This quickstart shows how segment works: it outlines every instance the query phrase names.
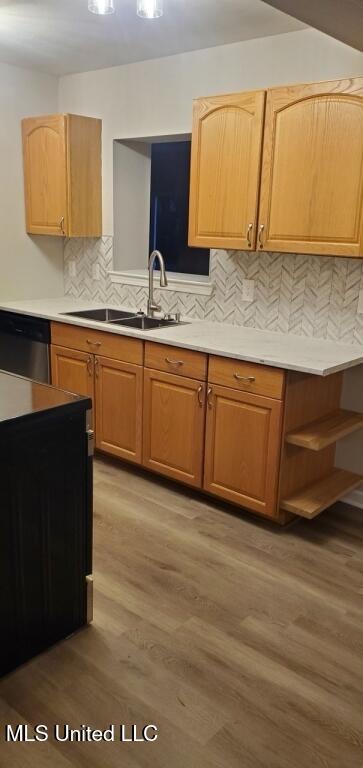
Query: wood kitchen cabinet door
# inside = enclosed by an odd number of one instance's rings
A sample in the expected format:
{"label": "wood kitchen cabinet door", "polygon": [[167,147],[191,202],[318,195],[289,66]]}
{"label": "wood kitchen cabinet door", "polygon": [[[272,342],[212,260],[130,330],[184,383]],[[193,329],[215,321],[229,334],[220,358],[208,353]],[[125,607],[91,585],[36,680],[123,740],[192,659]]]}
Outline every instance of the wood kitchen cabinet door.
{"label": "wood kitchen cabinet door", "polygon": [[277,491],[280,459],[282,403],[274,399],[238,391],[226,387],[213,385],[209,387],[206,429],[206,446],[204,484],[206,490],[225,499],[262,514],[273,517],[277,515]]}
{"label": "wood kitchen cabinet door", "polygon": [[362,212],[363,180],[363,78],[357,78],[272,89],[267,94],[260,204],[258,246],[266,250],[271,251],[363,257],[363,216]]}
{"label": "wood kitchen cabinet door", "polygon": [[257,218],[265,96],[265,91],[257,91],[203,98],[194,100],[189,213],[189,246],[238,249],[253,249],[256,241]]}
{"label": "wood kitchen cabinet door", "polygon": [[144,374],[144,418],[143,463],[147,468],[195,487],[202,487],[205,411],[205,383],[178,375],[145,369]]}
{"label": "wood kitchen cabinet door", "polygon": [[142,415],[143,367],[103,357],[95,356],[95,363],[96,431],[96,447],[103,451],[135,463],[141,463],[142,455]]}
{"label": "wood kitchen cabinet door", "polygon": [[27,232],[35,234],[43,234],[63,236],[68,231],[67,187],[66,115],[52,115],[50,116],[24,119],[22,123],[26,214]]}
{"label": "wood kitchen cabinet door", "polygon": [[31,234],[76,237],[100,237],[102,232],[101,167],[101,120],[82,116],[67,114],[57,114],[48,116],[24,118],[22,122],[24,177],[26,217],[26,231]]}
{"label": "wood kitchen cabinet door", "polygon": [[54,345],[51,345],[51,376],[53,385],[67,391],[94,399],[94,360],[92,355],[76,350]]}

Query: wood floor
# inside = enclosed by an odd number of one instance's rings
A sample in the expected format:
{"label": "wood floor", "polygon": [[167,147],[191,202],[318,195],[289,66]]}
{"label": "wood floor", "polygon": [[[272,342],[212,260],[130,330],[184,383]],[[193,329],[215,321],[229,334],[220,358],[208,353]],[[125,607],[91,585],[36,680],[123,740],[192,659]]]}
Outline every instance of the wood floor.
{"label": "wood floor", "polygon": [[[273,768],[363,768],[363,614],[362,511],[340,504],[311,522],[301,521],[285,531],[250,517],[231,514],[230,510],[138,471],[130,471],[111,461],[95,462],[95,619],[92,625],[0,681],[0,768]],[[113,723],[157,724],[160,735],[155,743],[68,743],[6,744],[3,740],[3,724],[17,722],[82,725],[104,728]]]}

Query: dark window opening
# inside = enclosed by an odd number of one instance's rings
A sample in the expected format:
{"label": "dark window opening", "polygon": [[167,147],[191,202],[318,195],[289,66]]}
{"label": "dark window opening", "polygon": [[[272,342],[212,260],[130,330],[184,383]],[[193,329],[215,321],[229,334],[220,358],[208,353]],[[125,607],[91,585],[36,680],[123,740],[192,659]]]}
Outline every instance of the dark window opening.
{"label": "dark window opening", "polygon": [[189,197],[190,161],[191,141],[175,141],[177,142],[153,143],[151,151],[151,187],[150,210],[150,235],[149,244],[150,252],[155,249],[160,250],[164,258],[167,271],[204,275],[209,275],[209,265],[210,253],[209,249],[188,247],[188,219]]}

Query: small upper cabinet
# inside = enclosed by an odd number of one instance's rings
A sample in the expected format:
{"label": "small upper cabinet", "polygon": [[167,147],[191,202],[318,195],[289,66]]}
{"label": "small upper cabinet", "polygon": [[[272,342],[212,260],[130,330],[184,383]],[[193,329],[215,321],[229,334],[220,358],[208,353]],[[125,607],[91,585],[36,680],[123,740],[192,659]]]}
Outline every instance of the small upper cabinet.
{"label": "small upper cabinet", "polygon": [[204,98],[194,100],[189,215],[189,245],[193,246],[238,249],[254,249],[256,241],[257,217],[265,95],[264,91],[251,92]]}
{"label": "small upper cabinet", "polygon": [[102,233],[101,188],[101,120],[73,115],[64,114],[23,119],[22,123],[26,221],[26,229],[29,234],[41,234],[74,237],[99,237]]}
{"label": "small upper cabinet", "polygon": [[258,247],[268,251],[273,251],[358,257],[363,255],[363,217],[362,208],[363,172],[363,78],[358,78],[273,89],[267,92],[260,202]]}

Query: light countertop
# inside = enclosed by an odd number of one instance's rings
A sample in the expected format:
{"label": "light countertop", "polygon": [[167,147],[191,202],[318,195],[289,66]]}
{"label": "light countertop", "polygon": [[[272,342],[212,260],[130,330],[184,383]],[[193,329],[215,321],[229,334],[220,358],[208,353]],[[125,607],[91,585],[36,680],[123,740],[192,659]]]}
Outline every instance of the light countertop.
{"label": "light countertop", "polygon": [[[94,309],[109,306],[115,307],[106,303],[81,300],[66,297],[57,299],[24,300],[0,304],[0,309],[96,329],[174,346],[180,346],[194,350],[311,374],[324,376],[359,365],[363,363],[363,345],[348,345],[320,339],[261,330],[246,327],[206,321],[192,320],[183,325],[143,331],[80,318],[72,318],[61,313],[86,309]],[[135,308],[118,305],[117,308],[136,312]]]}

